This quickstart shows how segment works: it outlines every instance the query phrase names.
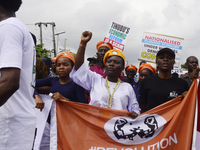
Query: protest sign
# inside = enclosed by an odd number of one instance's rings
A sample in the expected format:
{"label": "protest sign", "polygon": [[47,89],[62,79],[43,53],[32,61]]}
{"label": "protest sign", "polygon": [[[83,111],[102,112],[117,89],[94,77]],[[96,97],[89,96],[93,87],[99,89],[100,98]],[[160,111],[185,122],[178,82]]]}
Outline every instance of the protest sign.
{"label": "protest sign", "polygon": [[109,42],[113,45],[114,49],[118,49],[123,51],[125,44],[127,40],[127,38],[130,33],[130,27],[127,26],[119,23],[117,23],[113,21],[112,21],[109,29],[105,38],[104,39],[105,42]]}
{"label": "protest sign", "polygon": [[149,62],[154,62],[155,64],[156,59],[156,55],[159,50],[166,47],[172,49],[175,53],[175,62],[174,67],[178,67],[180,62],[181,54],[183,46],[183,41],[184,39],[182,38],[170,36],[167,35],[157,34],[145,32],[143,35],[142,42],[142,46],[141,50],[139,54],[139,60],[143,60]]}

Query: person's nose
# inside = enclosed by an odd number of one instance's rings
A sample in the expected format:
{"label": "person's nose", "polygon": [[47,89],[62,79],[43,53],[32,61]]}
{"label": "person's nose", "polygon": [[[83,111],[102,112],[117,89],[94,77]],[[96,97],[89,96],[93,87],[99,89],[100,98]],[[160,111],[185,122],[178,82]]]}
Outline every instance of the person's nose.
{"label": "person's nose", "polygon": [[193,62],[195,63],[192,63],[193,66],[197,66],[197,63]]}
{"label": "person's nose", "polygon": [[168,61],[168,57],[164,57],[163,61],[164,59],[164,61]]}
{"label": "person's nose", "polygon": [[113,60],[112,62],[111,60],[110,65],[113,66],[114,64]]}
{"label": "person's nose", "polygon": [[63,69],[64,65],[61,64],[59,67],[59,69]]}

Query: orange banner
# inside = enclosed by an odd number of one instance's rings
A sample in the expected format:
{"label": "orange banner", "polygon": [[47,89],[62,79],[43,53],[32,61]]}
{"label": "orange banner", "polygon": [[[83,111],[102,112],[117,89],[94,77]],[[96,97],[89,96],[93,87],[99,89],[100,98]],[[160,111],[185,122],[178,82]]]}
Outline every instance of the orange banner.
{"label": "orange banner", "polygon": [[129,112],[121,110],[116,110],[72,102],[61,101],[57,101],[56,105],[57,125],[57,149],[60,150],[160,150],[164,149],[169,150],[190,150],[192,143],[194,119],[195,113],[197,89],[197,81],[195,81],[188,92],[185,98],[182,100],[178,97],[151,110],[138,116],[135,120],[129,117]]}

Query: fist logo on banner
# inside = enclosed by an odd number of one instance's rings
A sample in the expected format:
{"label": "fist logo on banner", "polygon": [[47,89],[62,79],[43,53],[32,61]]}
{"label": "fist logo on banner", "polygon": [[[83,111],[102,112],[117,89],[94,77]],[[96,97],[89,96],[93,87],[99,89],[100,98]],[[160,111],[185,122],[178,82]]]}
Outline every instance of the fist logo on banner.
{"label": "fist logo on banner", "polygon": [[152,139],[158,135],[162,130],[164,125],[165,125],[166,121],[164,118],[156,114],[152,114],[154,115],[145,115],[135,118],[137,119],[132,119],[129,117],[117,117],[113,118],[107,122],[104,126],[104,128],[107,134],[114,140],[119,143],[127,145],[134,145],[144,143]]}

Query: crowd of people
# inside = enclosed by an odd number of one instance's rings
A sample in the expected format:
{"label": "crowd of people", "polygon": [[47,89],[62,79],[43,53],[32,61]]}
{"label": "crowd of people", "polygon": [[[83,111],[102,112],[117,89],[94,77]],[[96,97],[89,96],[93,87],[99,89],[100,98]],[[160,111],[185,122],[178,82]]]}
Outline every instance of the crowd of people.
{"label": "crowd of people", "polygon": [[[146,62],[144,61],[140,62],[139,68],[129,63],[125,68],[125,57],[122,51],[113,48],[111,43],[103,41],[98,42],[96,46],[97,50],[97,57],[94,56],[87,59],[89,62],[89,68],[84,62],[86,46],[92,37],[92,33],[88,31],[82,32],[82,35],[78,50],[75,56],[75,58],[67,51],[60,54],[52,60],[55,65],[56,70],[55,73],[58,77],[49,77],[42,79],[36,80],[36,87],[47,86],[51,87],[51,93],[54,93],[52,97],[56,100],[63,99],[63,100],[86,103],[97,106],[120,110],[126,110],[130,113],[130,117],[134,119],[140,114],[179,96],[183,99],[190,87],[193,79],[198,77],[198,72],[197,68],[198,64],[198,59],[193,56],[188,57],[186,64],[189,72],[180,78],[171,74],[175,61],[175,52],[169,48],[163,48],[159,50],[156,56],[156,69]],[[35,91],[36,107],[42,110],[44,106],[43,102],[39,97],[36,89]],[[73,89],[76,94],[79,92],[79,99],[74,98],[72,93]],[[70,85],[71,81],[78,88],[73,88],[74,86]],[[53,85],[58,84],[63,86],[63,88],[56,86]],[[126,73],[122,73],[124,69]]]}
{"label": "crowd of people", "polygon": [[[1,90],[0,95],[0,147],[6,150],[11,150],[32,149],[36,123],[35,108],[42,110],[45,105],[39,94],[47,94],[52,93],[53,100],[63,100],[82,103],[119,110],[126,110],[130,113],[130,117],[134,119],[140,114],[149,110],[174,98],[179,96],[183,99],[190,87],[194,78],[198,78],[199,73],[197,68],[198,64],[198,59],[194,56],[187,57],[186,66],[189,72],[180,78],[172,75],[172,71],[175,61],[175,54],[173,50],[169,48],[163,48],[159,50],[156,56],[156,69],[146,62],[141,62],[139,68],[131,64],[125,65],[125,56],[122,51],[113,48],[111,43],[103,41],[98,42],[96,46],[97,52],[93,57],[87,59],[89,62],[89,68],[84,62],[86,46],[92,37],[92,33],[88,31],[83,32],[76,55],[68,51],[60,53],[58,56],[51,59],[47,57],[41,59],[38,52],[33,51],[36,41],[33,34],[32,37],[23,23],[15,17],[15,13],[19,8],[21,4],[21,0],[10,0],[4,1],[0,0],[0,29],[0,86]],[[50,126],[49,116],[46,122]]]}

